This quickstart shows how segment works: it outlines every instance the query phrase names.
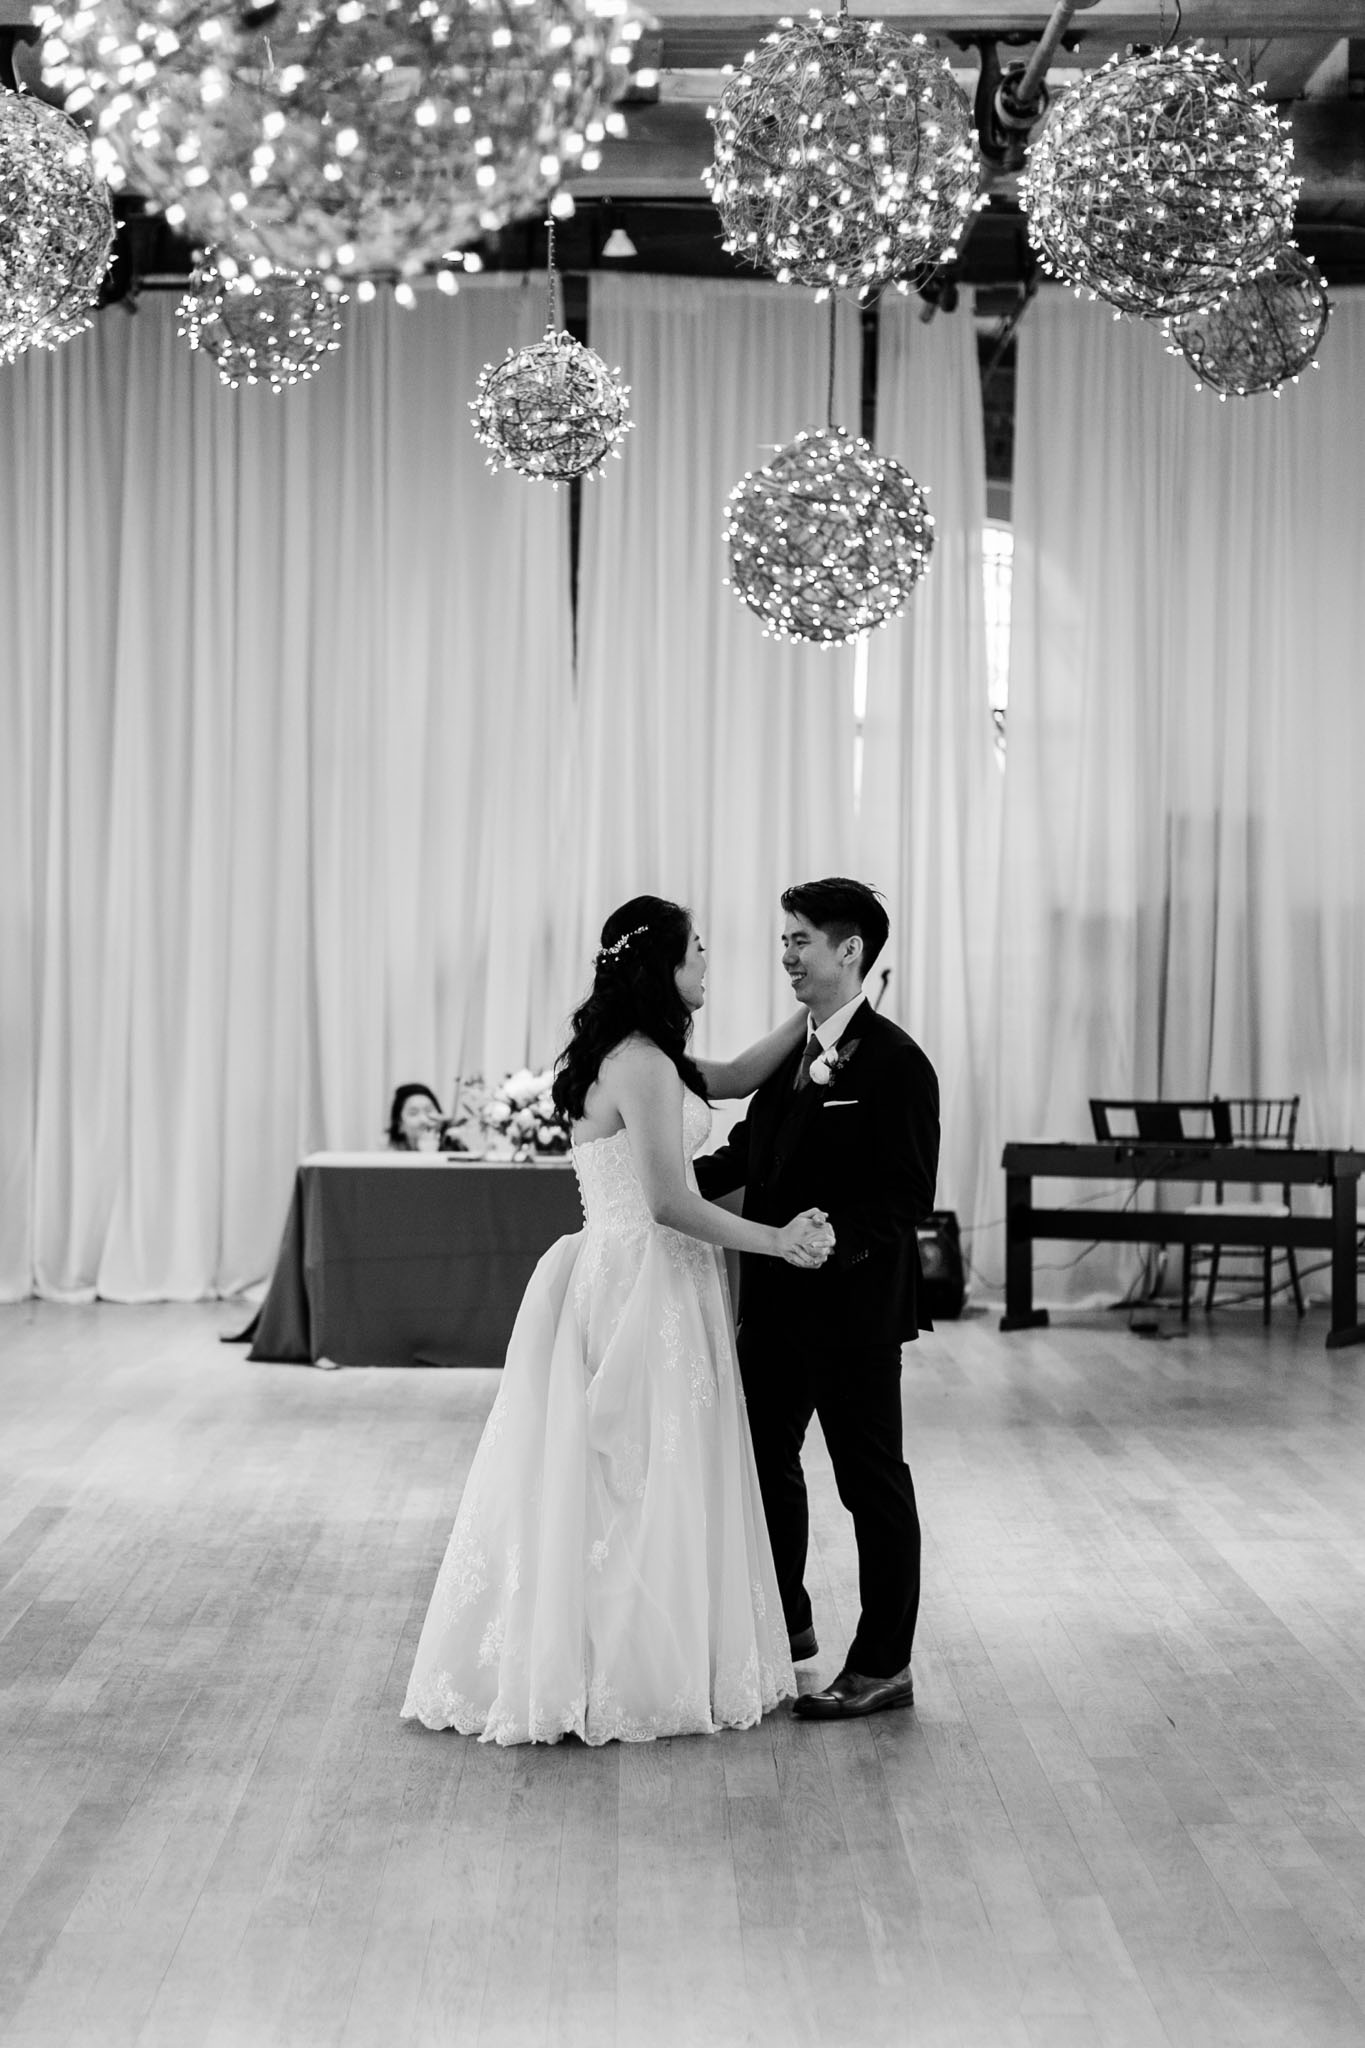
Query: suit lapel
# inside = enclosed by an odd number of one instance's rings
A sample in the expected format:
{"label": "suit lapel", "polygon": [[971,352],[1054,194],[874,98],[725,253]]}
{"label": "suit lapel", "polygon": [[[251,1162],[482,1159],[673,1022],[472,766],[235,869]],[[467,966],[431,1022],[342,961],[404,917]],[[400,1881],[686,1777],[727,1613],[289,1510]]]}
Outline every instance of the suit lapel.
{"label": "suit lapel", "polygon": [[[820,1103],[825,1097],[825,1090],[813,1082],[800,1092],[795,1091],[794,1081],[803,1048],[798,1048],[796,1056],[779,1071],[785,1078],[788,1093],[786,1112],[773,1135],[772,1159],[775,1172],[782,1170],[796,1149]],[[872,1014],[865,1001],[849,1017],[839,1042],[843,1044],[854,1038],[861,1038],[864,1026]]]}

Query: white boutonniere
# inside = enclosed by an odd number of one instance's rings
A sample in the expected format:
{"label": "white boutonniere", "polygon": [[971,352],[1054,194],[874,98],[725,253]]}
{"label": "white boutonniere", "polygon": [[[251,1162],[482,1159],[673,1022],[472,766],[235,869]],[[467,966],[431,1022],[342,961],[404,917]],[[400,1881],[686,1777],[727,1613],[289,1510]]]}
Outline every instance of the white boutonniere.
{"label": "white boutonniere", "polygon": [[818,1055],[810,1067],[809,1078],[817,1086],[825,1088],[850,1060],[858,1048],[860,1040],[854,1039],[837,1043],[835,1047]]}

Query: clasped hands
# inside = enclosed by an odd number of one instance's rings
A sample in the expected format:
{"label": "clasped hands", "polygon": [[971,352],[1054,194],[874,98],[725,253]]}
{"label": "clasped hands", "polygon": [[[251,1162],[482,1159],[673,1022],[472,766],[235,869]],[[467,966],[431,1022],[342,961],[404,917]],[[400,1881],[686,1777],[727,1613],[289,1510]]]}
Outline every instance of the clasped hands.
{"label": "clasped hands", "polygon": [[835,1234],[826,1214],[821,1210],[813,1208],[798,1215],[783,1229],[781,1255],[788,1264],[807,1270],[813,1270],[824,1264],[835,1248]]}

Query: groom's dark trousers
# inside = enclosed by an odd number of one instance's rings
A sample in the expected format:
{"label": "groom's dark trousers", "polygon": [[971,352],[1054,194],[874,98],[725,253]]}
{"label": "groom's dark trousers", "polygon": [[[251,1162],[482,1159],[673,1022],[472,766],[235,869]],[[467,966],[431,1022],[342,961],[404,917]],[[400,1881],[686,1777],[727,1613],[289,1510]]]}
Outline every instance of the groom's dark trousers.
{"label": "groom's dark trousers", "polygon": [[829,1084],[796,1086],[800,1049],[760,1089],[723,1148],[695,1163],[700,1190],[710,1200],[743,1185],[745,1217],[781,1225],[809,1207],[827,1212],[837,1244],[825,1266],[808,1272],[771,1257],[743,1255],[739,1309],[739,1359],[756,1462],[788,1630],[793,1634],[811,1626],[811,1606],[804,1583],[809,1523],[801,1449],[812,1415],[819,1417],[842,1502],[854,1520],[862,1614],[844,1666],[869,1677],[891,1676],[909,1664],[919,1600],[920,1534],[913,1484],[903,1453],[900,1375],[901,1345],[919,1332],[917,1225],[933,1209],[939,1142],[938,1087],[933,1067],[913,1039],[865,1003],[850,1019],[839,1042],[844,1058]]}

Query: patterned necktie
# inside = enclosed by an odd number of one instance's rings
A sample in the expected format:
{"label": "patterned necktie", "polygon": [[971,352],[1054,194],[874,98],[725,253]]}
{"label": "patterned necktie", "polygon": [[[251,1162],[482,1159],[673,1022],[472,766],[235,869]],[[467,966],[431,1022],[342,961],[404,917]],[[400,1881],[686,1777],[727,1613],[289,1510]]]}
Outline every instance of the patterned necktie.
{"label": "patterned necktie", "polygon": [[811,1068],[816,1058],[820,1056],[823,1049],[816,1033],[810,1033],[795,1077],[794,1086],[795,1092],[800,1093],[809,1085]]}

